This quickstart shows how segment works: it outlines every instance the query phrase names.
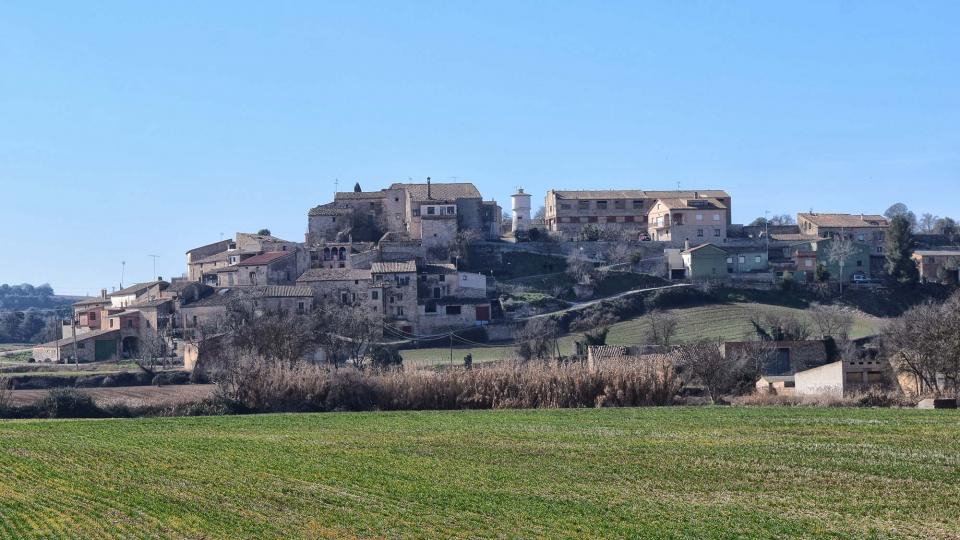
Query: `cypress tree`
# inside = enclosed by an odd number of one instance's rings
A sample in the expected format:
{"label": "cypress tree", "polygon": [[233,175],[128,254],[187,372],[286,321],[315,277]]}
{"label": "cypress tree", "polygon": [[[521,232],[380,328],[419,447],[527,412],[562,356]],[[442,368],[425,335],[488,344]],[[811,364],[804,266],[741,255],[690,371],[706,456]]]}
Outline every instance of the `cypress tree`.
{"label": "cypress tree", "polygon": [[890,222],[886,240],[886,271],[898,285],[906,287],[914,286],[919,281],[919,275],[917,267],[911,257],[915,244],[909,220],[904,215],[896,215]]}

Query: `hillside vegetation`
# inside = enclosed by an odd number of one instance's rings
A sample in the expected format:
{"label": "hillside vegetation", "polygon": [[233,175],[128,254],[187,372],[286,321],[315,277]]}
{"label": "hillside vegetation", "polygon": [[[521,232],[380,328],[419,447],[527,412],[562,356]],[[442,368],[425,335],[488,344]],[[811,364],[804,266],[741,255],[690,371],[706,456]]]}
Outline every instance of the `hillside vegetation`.
{"label": "hillside vegetation", "polygon": [[[751,302],[747,303],[712,304],[667,310],[677,315],[679,322],[675,339],[675,343],[687,343],[705,339],[741,340],[747,337],[754,338],[750,317],[756,313],[790,314],[807,321],[809,317],[804,309]],[[453,362],[461,365],[464,355],[471,353],[475,363],[514,358],[514,348],[512,344],[487,344],[472,346],[460,342],[454,349]],[[606,343],[613,345],[645,344],[645,334],[648,324],[642,315],[612,325]],[[425,366],[450,363],[450,348],[435,348],[413,349],[400,351],[406,366]],[[883,319],[861,314],[856,316],[850,337],[854,339],[877,334],[883,323]],[[561,354],[570,355],[575,352],[574,340],[579,339],[579,333],[565,335],[560,341]]]}
{"label": "hillside vegetation", "polygon": [[0,501],[0,537],[195,538],[489,537],[668,538],[957,538],[960,534],[959,416],[956,411],[784,408],[648,408],[618,409],[276,415],[133,420],[42,421],[0,422],[0,467],[4,472]]}

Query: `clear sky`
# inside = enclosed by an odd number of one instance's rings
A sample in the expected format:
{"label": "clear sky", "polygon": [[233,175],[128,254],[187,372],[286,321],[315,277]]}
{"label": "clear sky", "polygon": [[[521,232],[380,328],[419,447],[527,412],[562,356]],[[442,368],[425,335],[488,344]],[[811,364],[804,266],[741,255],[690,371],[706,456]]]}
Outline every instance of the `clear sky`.
{"label": "clear sky", "polygon": [[898,200],[918,213],[960,216],[960,2],[775,2],[663,1],[659,2],[459,1],[313,2],[3,2],[0,18],[0,282],[48,282],[63,294],[81,294],[117,286],[125,259],[127,283],[150,278],[155,254],[158,274],[167,277],[185,272],[185,250],[243,231],[269,227],[275,235],[302,242],[308,208],[331,200],[335,178],[348,190],[358,180],[366,191],[404,180],[474,181],[484,195],[508,206],[508,194],[521,185],[540,203],[547,188],[721,188],[732,194],[735,222],[748,222],[759,215],[814,210],[879,213]]}

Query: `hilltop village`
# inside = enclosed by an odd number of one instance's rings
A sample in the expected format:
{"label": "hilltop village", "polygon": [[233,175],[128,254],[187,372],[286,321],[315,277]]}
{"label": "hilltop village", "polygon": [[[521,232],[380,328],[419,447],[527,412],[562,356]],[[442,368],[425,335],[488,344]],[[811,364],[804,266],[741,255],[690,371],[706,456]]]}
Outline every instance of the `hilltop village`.
{"label": "hilltop village", "polygon": [[[33,355],[39,361],[98,361],[131,357],[153,340],[190,361],[190,337],[202,328],[214,327],[235,299],[253,300],[260,309],[304,313],[330,309],[360,311],[378,320],[377,339],[400,344],[435,339],[474,328],[485,328],[483,339],[509,339],[517,321],[631,292],[649,277],[659,285],[709,283],[770,291],[785,282],[867,288],[879,286],[884,270],[889,218],[878,214],[800,212],[793,218],[742,225],[732,223],[733,197],[723,190],[548,190],[538,211],[533,212],[532,195],[519,188],[511,197],[508,214],[495,200],[486,200],[474,183],[434,183],[428,178],[422,183],[394,183],[380,190],[337,192],[332,201],[308,209],[303,241],[281,239],[265,231],[244,234],[187,250],[184,276],[134,284],[75,303],[73,320],[63,323],[62,339],[36,347]],[[956,281],[958,252],[943,235],[928,235],[912,256],[923,281]],[[618,289],[610,287],[609,272],[620,272]]]}

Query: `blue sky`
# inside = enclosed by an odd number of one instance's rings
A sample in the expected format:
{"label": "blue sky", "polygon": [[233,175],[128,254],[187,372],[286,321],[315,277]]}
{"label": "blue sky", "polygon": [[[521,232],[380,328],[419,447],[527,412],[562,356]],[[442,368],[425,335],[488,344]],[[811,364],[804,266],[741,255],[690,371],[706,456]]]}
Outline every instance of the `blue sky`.
{"label": "blue sky", "polygon": [[348,189],[357,181],[369,191],[406,178],[474,181],[486,197],[504,202],[520,184],[540,202],[547,188],[723,188],[733,196],[735,221],[747,222],[764,212],[831,211],[880,212],[899,200],[918,213],[960,216],[960,2],[454,2],[23,2],[0,5],[0,282],[50,282],[59,293],[80,294],[117,286],[124,259],[127,282],[149,279],[155,253],[158,273],[166,277],[184,272],[186,249],[265,226],[281,237],[302,241],[309,207],[330,200],[336,179]]}

